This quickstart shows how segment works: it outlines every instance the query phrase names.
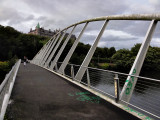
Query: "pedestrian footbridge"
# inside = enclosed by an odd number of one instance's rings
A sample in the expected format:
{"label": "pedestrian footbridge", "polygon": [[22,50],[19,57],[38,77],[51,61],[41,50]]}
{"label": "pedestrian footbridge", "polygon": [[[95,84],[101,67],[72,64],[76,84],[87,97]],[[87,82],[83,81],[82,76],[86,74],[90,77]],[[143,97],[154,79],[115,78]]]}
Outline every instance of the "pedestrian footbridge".
{"label": "pedestrian footbridge", "polygon": [[[122,16],[109,16],[86,20],[72,25],[59,32],[50,39],[37,54],[30,63],[25,66],[21,65],[21,60],[18,61],[7,75],[0,87],[0,120],[3,120],[5,116],[10,119],[25,120],[83,120],[105,120],[109,119],[118,120],[142,119],[147,120],[156,119],[160,119],[160,109],[159,105],[160,99],[160,90],[159,92],[160,80],[149,78],[139,76],[151,39],[158,22],[160,19],[160,15],[124,15]],[[88,67],[92,57],[96,49],[98,43],[110,20],[123,20],[150,21],[150,25],[147,32],[144,40],[139,51],[129,74],[106,70]],[[71,64],[69,61],[87,27],[90,22],[94,22],[97,21],[105,21],[98,35],[81,65]],[[58,61],[72,35],[77,26],[83,24],[84,26],[65,57],[64,61]],[[72,30],[63,42],[63,39],[68,29]],[[59,47],[61,43],[61,47]]]}

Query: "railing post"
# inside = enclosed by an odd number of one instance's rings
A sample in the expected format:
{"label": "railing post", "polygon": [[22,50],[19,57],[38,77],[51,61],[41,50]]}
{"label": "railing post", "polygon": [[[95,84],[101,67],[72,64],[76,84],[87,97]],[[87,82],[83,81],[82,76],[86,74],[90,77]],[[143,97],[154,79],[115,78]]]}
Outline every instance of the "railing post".
{"label": "railing post", "polygon": [[71,68],[71,75],[73,81],[74,79],[74,68],[72,63]]}
{"label": "railing post", "polygon": [[115,100],[117,104],[119,100],[119,81],[118,74],[115,74],[114,80],[115,92]]}
{"label": "railing post", "polygon": [[56,73],[58,70],[57,63],[56,61],[55,69]]}
{"label": "railing post", "polygon": [[89,88],[90,86],[90,80],[89,71],[87,67],[87,84]]}

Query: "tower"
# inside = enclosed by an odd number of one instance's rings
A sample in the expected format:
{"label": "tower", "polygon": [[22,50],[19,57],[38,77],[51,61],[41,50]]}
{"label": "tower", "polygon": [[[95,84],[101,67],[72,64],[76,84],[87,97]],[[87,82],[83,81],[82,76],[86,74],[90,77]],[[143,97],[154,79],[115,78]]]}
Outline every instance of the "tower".
{"label": "tower", "polygon": [[36,34],[39,35],[40,35],[40,24],[38,23],[35,29],[36,30]]}

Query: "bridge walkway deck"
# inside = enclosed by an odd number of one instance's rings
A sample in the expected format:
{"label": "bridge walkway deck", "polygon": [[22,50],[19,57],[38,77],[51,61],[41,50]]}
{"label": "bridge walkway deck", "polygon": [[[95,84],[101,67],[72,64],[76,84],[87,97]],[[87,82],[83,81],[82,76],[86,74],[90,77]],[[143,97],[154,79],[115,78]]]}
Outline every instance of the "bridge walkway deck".
{"label": "bridge walkway deck", "polygon": [[122,110],[118,108],[98,97],[77,86],[62,78],[42,68],[32,64],[28,64],[25,68],[21,63],[17,76],[11,97],[11,102],[8,106],[6,116],[8,116],[8,119],[19,120],[131,120],[135,120],[139,118],[137,118]]}

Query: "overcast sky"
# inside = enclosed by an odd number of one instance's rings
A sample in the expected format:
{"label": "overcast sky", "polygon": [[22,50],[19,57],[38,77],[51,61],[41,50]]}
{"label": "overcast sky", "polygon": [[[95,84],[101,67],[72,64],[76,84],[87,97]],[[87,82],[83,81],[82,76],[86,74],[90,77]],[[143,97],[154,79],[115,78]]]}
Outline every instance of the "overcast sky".
{"label": "overcast sky", "polygon": [[[160,13],[160,0],[1,0],[0,5],[0,24],[6,26],[11,26],[20,31],[26,33],[30,32],[29,31],[31,27],[33,30],[39,21],[40,26],[46,28],[44,29],[49,29],[53,30],[58,29],[62,29],[74,23],[87,19],[96,17],[113,15],[130,14],[151,14]],[[135,44],[143,41],[144,37],[149,26],[150,22],[128,21],[110,21],[104,34],[99,44],[100,47],[110,47],[114,46],[116,49],[125,48],[129,48]],[[92,44],[101,27],[103,22],[95,23],[89,24],[88,28],[85,33],[81,41],[87,43]],[[160,25],[158,24],[153,40],[152,45],[156,46],[160,46]],[[78,35],[79,31],[76,31],[75,34]],[[79,29],[83,27],[82,25]]]}

